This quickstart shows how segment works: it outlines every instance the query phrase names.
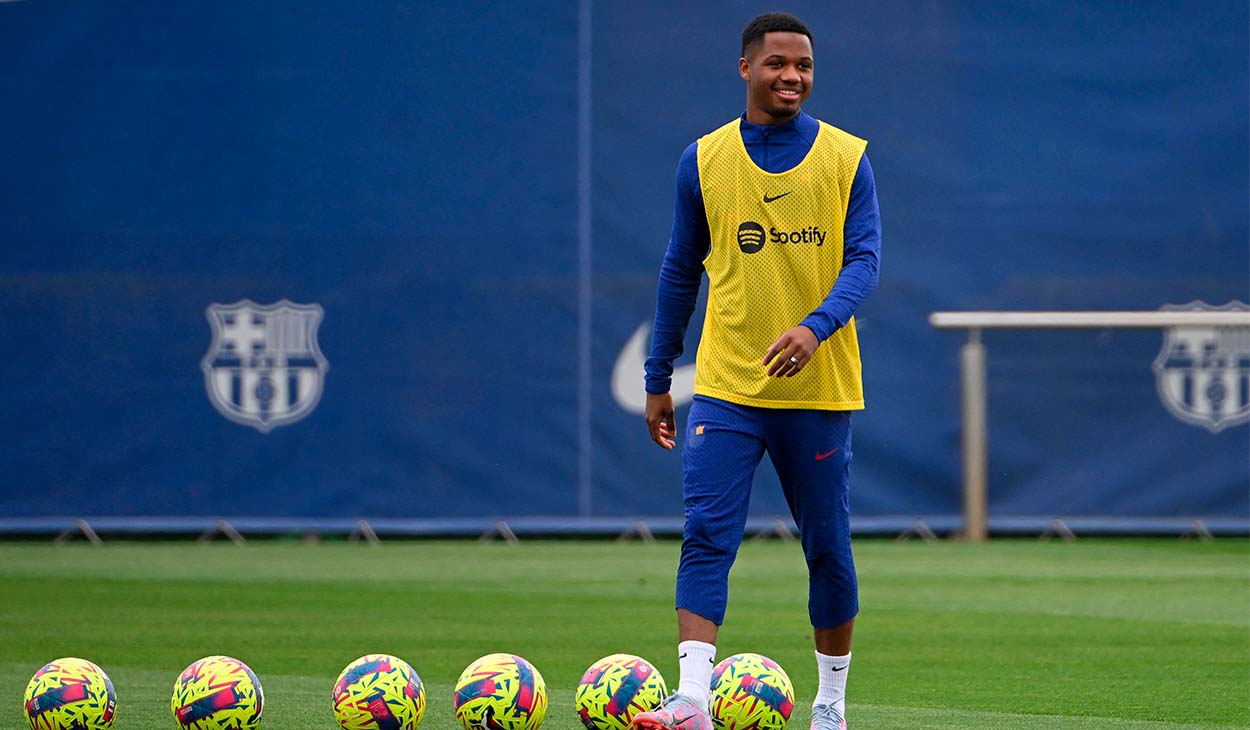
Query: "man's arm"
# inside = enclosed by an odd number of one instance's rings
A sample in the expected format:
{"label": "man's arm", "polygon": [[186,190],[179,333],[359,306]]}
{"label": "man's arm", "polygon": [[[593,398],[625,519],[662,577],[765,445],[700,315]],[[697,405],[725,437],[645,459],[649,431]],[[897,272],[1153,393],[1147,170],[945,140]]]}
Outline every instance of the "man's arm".
{"label": "man's arm", "polygon": [[861,160],[852,186],[844,229],[844,246],[843,265],[837,281],[826,299],[801,324],[809,328],[822,342],[848,323],[856,310],[877,286],[880,257],[881,233],[880,216],[873,172],[866,153]]}
{"label": "man's arm", "polygon": [[877,286],[881,237],[880,216],[872,168],[865,152],[860,162],[851,189],[844,229],[844,244],[843,263],[838,279],[825,300],[798,325],[781,334],[766,353],[764,362],[770,376],[786,377],[795,375],[808,362],[818,345],[848,323],[856,310]]}
{"label": "man's arm", "polygon": [[676,431],[673,403],[669,394],[674,361],[684,352],[684,337],[696,303],[703,270],[702,262],[710,248],[710,235],[698,176],[697,143],[692,143],[683,153],[676,173],[676,202],[673,228],[659,276],[655,317],[652,330],[650,355],[645,362],[647,400],[646,419],[651,436],[660,446],[669,449],[673,448]]}

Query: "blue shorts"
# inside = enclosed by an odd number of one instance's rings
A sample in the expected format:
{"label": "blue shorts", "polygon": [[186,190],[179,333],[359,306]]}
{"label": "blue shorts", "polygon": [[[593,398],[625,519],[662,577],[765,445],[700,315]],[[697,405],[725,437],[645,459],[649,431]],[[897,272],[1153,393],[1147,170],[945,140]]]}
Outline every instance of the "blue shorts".
{"label": "blue shorts", "polygon": [[858,613],[857,580],[850,546],[849,473],[851,457],[851,412],[749,407],[696,395],[686,426],[683,459],[684,537],[677,580],[677,606],[722,625],[727,604],[728,576],[743,536],[754,472],[766,451],[777,472],[786,499],[798,530],[809,569],[809,616],[815,629],[837,628]]}

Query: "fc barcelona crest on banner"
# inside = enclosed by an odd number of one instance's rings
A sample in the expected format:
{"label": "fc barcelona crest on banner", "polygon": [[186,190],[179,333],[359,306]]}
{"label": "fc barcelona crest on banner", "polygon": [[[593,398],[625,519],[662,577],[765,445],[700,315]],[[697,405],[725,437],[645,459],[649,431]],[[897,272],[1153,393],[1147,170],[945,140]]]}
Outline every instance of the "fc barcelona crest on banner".
{"label": "fc barcelona crest on banner", "polygon": [[269,305],[258,305],[248,299],[231,304],[211,304],[205,312],[212,328],[212,343],[201,364],[208,396],[215,408],[229,420],[267,432],[275,427],[292,423],[305,417],[315,408],[321,396],[328,364],[318,347],[317,330],[324,313],[318,304],[301,305],[285,300]]}
{"label": "fc barcelona crest on banner", "polygon": [[[1250,329],[1243,327],[1185,326],[1166,329],[1163,346],[1153,365],[1158,391],[1165,407],[1177,418],[1188,423],[1204,426],[1213,433],[1250,421]],[[1244,311],[1250,308],[1242,302],[1232,302],[1216,308],[1198,301],[1183,305],[1164,305],[1162,311]]]}

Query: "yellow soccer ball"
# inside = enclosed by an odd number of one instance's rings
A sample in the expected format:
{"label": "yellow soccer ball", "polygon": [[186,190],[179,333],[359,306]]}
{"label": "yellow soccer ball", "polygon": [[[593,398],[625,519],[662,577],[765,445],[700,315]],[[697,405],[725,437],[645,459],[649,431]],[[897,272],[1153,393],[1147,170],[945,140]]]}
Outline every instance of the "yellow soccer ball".
{"label": "yellow soccer ball", "polygon": [[116,696],[112,682],[104,671],[94,663],[80,658],[68,657],[50,662],[37,671],[28,683],[23,697],[24,711],[29,727],[33,730],[109,730],[113,727],[117,705]]}
{"label": "yellow soccer ball", "polygon": [[547,693],[543,677],[535,667],[522,657],[504,653],[497,653],[481,657],[466,668],[456,683],[454,698],[455,715],[466,730],[537,730],[544,720],[548,704]]}
{"label": "yellow soccer ball", "polygon": [[224,656],[209,656],[192,663],[183,671],[175,682],[171,702],[171,711],[179,727],[188,730],[253,730],[259,726],[263,710],[263,690],[257,677],[247,665],[236,659]]}
{"label": "yellow soccer ball", "polygon": [[726,658],[714,667],[711,682],[711,699],[710,708],[714,727],[718,730],[780,730],[785,727],[793,710],[794,698],[793,685],[783,668],[771,659],[755,653],[743,653]]}
{"label": "yellow soccer ball", "polygon": [[382,654],[370,654],[359,658],[347,666],[339,676],[334,687],[332,699],[335,716],[344,730],[415,730],[422,720],[426,705],[425,689],[420,678],[410,665],[394,656]]}
{"label": "yellow soccer ball", "polygon": [[598,660],[585,672],[579,684],[575,699],[578,715],[587,730],[630,730],[635,715],[656,709],[668,693],[663,677],[653,665],[638,656],[627,654],[614,654]]}

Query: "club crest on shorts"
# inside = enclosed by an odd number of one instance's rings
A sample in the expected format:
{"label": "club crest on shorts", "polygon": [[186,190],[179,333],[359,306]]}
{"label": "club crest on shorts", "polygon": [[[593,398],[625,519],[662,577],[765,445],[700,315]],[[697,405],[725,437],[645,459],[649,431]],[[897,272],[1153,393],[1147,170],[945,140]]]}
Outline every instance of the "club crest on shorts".
{"label": "club crest on shorts", "polygon": [[[1162,348],[1153,365],[1158,393],[1164,405],[1175,417],[1184,422],[1203,426],[1213,433],[1250,421],[1250,329],[1243,327],[1186,326],[1167,328]],[[1217,307],[1197,300],[1184,305],[1163,305],[1161,311],[1246,311],[1250,309],[1245,303],[1236,301]]]}
{"label": "club crest on shorts", "polygon": [[249,300],[228,304],[210,304],[206,311],[214,339],[201,363],[209,400],[222,415],[233,422],[254,427],[265,434],[277,426],[289,424],[304,418],[315,408],[321,396],[328,363],[318,348],[317,331],[323,316],[323,309],[317,304],[297,305],[285,299],[270,305],[259,305]]}

